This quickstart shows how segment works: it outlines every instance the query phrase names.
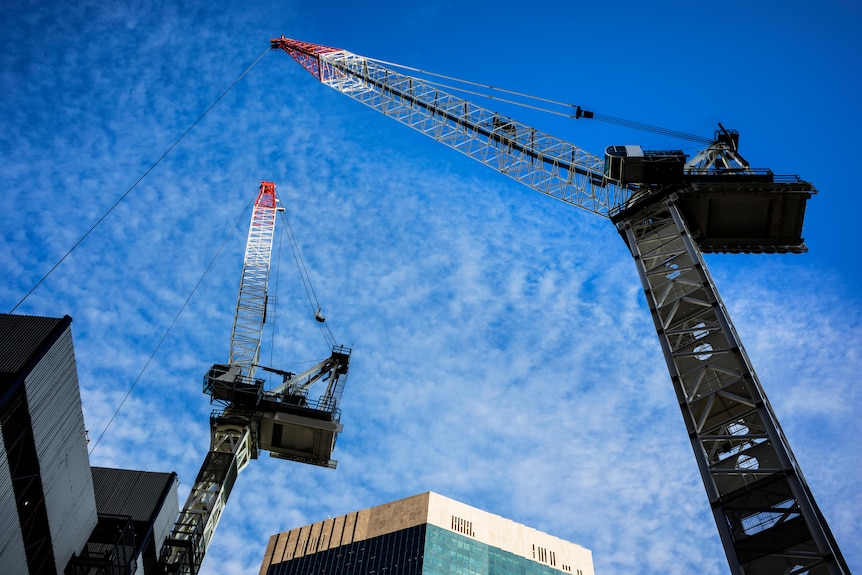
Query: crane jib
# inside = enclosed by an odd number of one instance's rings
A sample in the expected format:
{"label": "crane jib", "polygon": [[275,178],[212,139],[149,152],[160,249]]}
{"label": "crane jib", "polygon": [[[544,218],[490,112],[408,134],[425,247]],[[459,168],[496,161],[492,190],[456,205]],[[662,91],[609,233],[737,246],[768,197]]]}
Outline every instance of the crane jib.
{"label": "crane jib", "polygon": [[[538,152],[533,148],[503,133],[508,125],[514,127],[512,119],[502,116],[496,116],[500,119],[490,128],[465,119],[461,116],[435,106],[412,95],[373,78],[366,76],[361,78],[362,83],[383,93],[402,100],[413,106],[417,106],[430,113],[453,123],[468,131],[472,131],[488,140],[501,143],[535,161],[551,165],[558,169],[586,176],[592,185],[603,188],[608,184],[608,180],[603,173],[594,172],[558,157],[550,158]],[[283,38],[272,40],[272,49],[282,49],[298,62],[317,79],[323,83],[321,55],[342,50],[313,45],[317,50],[308,49],[304,45]],[[329,60],[324,60],[327,64],[347,76],[357,78],[356,74],[345,65]],[[296,56],[296,52],[316,61],[313,66],[303,62]]]}

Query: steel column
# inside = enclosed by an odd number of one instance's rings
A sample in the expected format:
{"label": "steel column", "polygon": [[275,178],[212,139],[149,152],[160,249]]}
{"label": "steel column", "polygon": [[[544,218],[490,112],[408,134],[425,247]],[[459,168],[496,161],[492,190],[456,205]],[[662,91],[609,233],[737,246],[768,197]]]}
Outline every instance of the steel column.
{"label": "steel column", "polygon": [[814,500],[729,317],[703,259],[672,197],[626,218],[617,225],[633,254],[715,520],[734,575],[850,574],[848,568],[823,517]]}
{"label": "steel column", "polygon": [[211,418],[211,448],[204,461],[172,532],[165,544],[162,554],[166,573],[186,575],[197,575],[203,559],[230,494],[237,476],[257,454],[252,437],[257,418],[240,413],[216,413]]}

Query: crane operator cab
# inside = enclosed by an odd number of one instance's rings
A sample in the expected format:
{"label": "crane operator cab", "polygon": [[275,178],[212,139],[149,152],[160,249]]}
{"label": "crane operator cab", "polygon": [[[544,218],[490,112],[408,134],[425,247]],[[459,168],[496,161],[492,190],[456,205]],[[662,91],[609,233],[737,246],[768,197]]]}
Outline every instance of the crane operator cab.
{"label": "crane operator cab", "polygon": [[623,146],[608,146],[605,151],[604,175],[610,179],[617,181],[625,187],[631,184],[637,184],[649,186],[675,184],[683,184],[686,156],[681,150],[663,151],[644,151],[640,146],[627,145]]}
{"label": "crane operator cab", "polygon": [[[347,378],[351,350],[342,346],[335,346],[330,357],[299,374],[258,365],[263,370],[281,375],[284,383],[271,390],[264,390],[265,380],[247,376],[240,365],[220,364],[213,365],[204,377],[204,393],[225,406],[224,415],[253,414],[256,447],[274,457],[334,468],[338,462],[331,459],[337,437],[344,427],[340,422],[340,401]],[[324,389],[318,398],[310,396],[310,388],[317,382],[322,382]]]}

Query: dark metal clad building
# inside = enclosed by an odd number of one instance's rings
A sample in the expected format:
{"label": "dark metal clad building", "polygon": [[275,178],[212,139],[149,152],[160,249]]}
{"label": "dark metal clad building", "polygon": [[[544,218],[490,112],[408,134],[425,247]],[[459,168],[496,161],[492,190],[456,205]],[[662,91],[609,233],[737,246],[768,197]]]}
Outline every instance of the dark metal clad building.
{"label": "dark metal clad building", "polygon": [[90,468],[69,316],[53,318],[0,314],[0,575],[56,574],[77,575],[156,573],[158,553],[178,513],[176,474],[99,468]]}
{"label": "dark metal clad building", "polygon": [[[123,549],[136,564],[137,573],[153,573],[162,544],[169,533],[178,514],[177,474],[94,467],[92,473],[100,526],[113,526],[115,533],[119,528],[130,528],[134,537],[132,549]],[[96,537],[91,537],[87,548],[97,549],[106,542],[95,541]],[[111,529],[105,529],[110,535]]]}
{"label": "dark metal clad building", "polygon": [[50,338],[53,332],[65,330],[71,323],[71,317],[55,318],[4,314],[0,314],[0,388],[4,394],[7,386],[20,377],[27,362],[38,358],[39,354],[44,352],[56,338],[56,334]]}
{"label": "dark metal clad building", "polygon": [[8,315],[0,315],[0,428],[3,438],[0,454],[0,528],[6,545],[0,552],[0,572],[5,574],[28,573],[61,573],[72,556],[82,550],[87,536],[97,524],[97,513],[88,456],[69,317],[55,318]]}

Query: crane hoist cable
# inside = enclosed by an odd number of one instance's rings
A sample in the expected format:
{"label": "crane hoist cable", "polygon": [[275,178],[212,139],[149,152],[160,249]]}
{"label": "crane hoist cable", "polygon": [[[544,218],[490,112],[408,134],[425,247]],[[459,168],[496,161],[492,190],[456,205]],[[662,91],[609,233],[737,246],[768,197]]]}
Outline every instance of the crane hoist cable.
{"label": "crane hoist cable", "polygon": [[104,213],[62,256],[30,289],[11,309],[8,313],[13,314],[29,297],[65,260],[128,196],[170,153],[204,118],[252,69],[271,49],[267,49],[248,66],[222,93],[167,149]]}
{"label": "crane hoist cable", "polygon": [[276,249],[275,266],[274,291],[275,297],[271,298],[271,310],[267,315],[269,327],[270,340],[269,344],[270,350],[270,354],[269,365],[275,365],[275,360],[274,356],[275,350],[275,341],[276,325],[278,314],[278,299],[279,289],[280,269],[282,250],[282,242],[283,234],[280,234],[278,243]]}
{"label": "crane hoist cable", "polygon": [[310,305],[315,319],[328,346],[332,347],[337,342],[322,312],[322,308],[316,293],[313,287],[310,276],[291,225],[285,212],[281,212],[282,220],[284,224],[282,228],[283,233],[286,234],[292,252]]}
{"label": "crane hoist cable", "polygon": [[[288,241],[299,271],[308,300],[316,319],[322,316],[320,305],[308,275],[307,269],[303,260],[291,227],[288,233],[289,221],[282,211],[284,218],[276,247],[273,292],[276,296],[269,298],[269,309],[266,322],[269,327],[270,341],[270,366],[275,364],[274,352],[275,348],[274,342],[278,312],[278,301],[281,258],[284,237],[288,236]],[[317,322],[328,347],[333,347],[336,341],[328,322],[318,320]]]}
{"label": "crane hoist cable", "polygon": [[484,89],[493,92],[498,92],[561,107],[563,111],[506,98],[502,98],[474,90],[426,79],[425,82],[431,85],[513,105],[542,112],[574,119],[592,119],[629,128],[695,142],[702,144],[708,144],[712,142],[712,138],[700,136],[679,131],[584,110],[581,106],[477,82],[462,79],[417,68],[372,58],[366,58],[370,61],[403,69],[424,75],[448,80],[462,84]]}

